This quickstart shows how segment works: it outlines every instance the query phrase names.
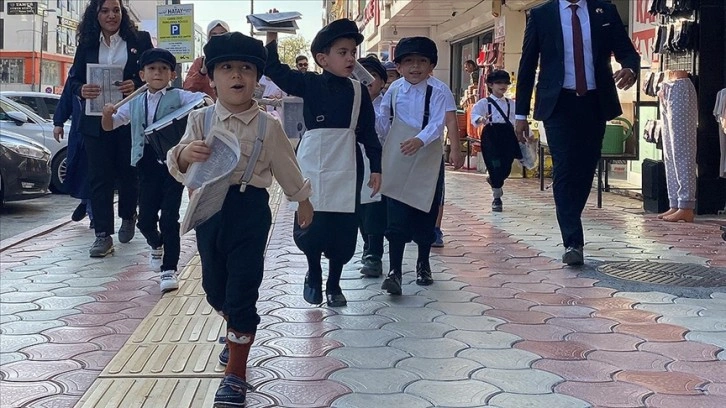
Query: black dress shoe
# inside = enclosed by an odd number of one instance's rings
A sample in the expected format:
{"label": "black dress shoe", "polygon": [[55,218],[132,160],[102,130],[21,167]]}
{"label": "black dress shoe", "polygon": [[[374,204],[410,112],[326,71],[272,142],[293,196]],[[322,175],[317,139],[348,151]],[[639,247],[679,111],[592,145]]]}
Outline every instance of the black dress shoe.
{"label": "black dress shoe", "polygon": [[402,295],[401,280],[402,282],[401,272],[397,271],[390,271],[387,277],[382,284],[381,289],[386,290],[389,294],[394,295]]}
{"label": "black dress shoe", "polygon": [[428,286],[434,283],[432,276],[432,273],[428,262],[418,262],[416,270],[417,275],[416,284],[420,286]]}
{"label": "black dress shoe", "polygon": [[583,251],[582,247],[568,247],[562,257],[562,262],[570,266],[578,266],[584,264],[584,258]]}
{"label": "black dress shoe", "polygon": [[306,276],[304,284],[303,296],[305,301],[309,303],[314,305],[318,305],[322,304],[323,300],[322,293],[322,283],[312,286],[309,282],[309,277],[307,274]]}
{"label": "black dress shoe", "polygon": [[347,305],[347,301],[345,297],[342,292],[336,293],[327,293],[326,291],[326,295],[327,305],[330,307],[342,307]]}
{"label": "black dress shoe", "polygon": [[381,259],[372,255],[367,255],[363,262],[362,268],[358,271],[363,275],[367,277],[372,277],[376,278],[382,276],[382,263]]}
{"label": "black dress shoe", "polygon": [[73,212],[71,216],[72,221],[76,222],[80,221],[86,217],[87,213],[87,208],[85,203],[80,203]]}

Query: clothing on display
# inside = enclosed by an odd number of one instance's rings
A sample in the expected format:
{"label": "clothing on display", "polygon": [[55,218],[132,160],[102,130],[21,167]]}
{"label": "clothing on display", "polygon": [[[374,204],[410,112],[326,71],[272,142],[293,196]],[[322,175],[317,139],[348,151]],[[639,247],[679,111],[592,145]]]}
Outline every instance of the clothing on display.
{"label": "clothing on display", "polygon": [[696,178],[696,159],[698,111],[696,90],[692,82],[688,77],[665,81],[662,85],[659,94],[659,104],[662,117],[662,137],[670,208],[689,209],[695,208]]}
{"label": "clothing on display", "polygon": [[719,176],[726,179],[726,88],[725,88],[719,91],[717,95],[713,113],[719,125],[720,147],[721,156]]}

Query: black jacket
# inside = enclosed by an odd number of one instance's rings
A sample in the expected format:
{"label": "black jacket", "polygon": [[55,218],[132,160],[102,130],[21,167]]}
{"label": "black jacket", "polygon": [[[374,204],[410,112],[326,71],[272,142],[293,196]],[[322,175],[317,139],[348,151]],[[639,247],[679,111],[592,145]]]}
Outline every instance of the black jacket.
{"label": "black jacket", "polygon": [[[73,67],[67,81],[66,86],[70,86],[72,94],[81,97],[81,87],[86,84],[87,64],[94,64],[99,62],[99,50],[100,42],[94,42],[90,45],[84,46],[79,46],[74,57]],[[144,31],[138,31],[135,36],[125,39],[127,46],[127,62],[124,68],[123,79],[125,80],[132,79],[136,85],[136,89],[143,84],[139,76],[138,58],[144,51],[153,47],[149,33]],[[82,99],[84,103],[84,110],[80,122],[80,130],[83,135],[97,136],[101,134],[101,116],[93,116],[90,117],[85,115],[85,99]]]}
{"label": "black jacket", "polygon": [[[559,0],[553,0],[530,11],[527,20],[517,81],[516,102],[516,115],[528,115],[530,111],[530,103],[535,81],[535,72],[539,63],[539,74],[535,99],[534,116],[535,120],[545,120],[550,117],[557,102],[564,80],[564,45],[560,17]],[[611,66],[611,54],[625,68],[630,68],[638,76],[640,67],[640,57],[629,38],[615,5],[599,0],[587,0],[591,32],[596,86],[598,93],[602,120],[610,120],[622,114]]]}

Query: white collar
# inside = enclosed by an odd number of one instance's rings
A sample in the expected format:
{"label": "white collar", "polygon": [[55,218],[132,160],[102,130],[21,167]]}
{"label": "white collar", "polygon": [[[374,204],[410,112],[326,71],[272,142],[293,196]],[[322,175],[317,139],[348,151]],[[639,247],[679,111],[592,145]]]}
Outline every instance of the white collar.
{"label": "white collar", "polygon": [[151,92],[147,90],[147,98],[151,98],[158,97],[155,95],[160,94],[161,94],[161,96],[165,95],[167,91],[167,89],[166,88],[153,93],[151,93]]}
{"label": "white collar", "polygon": [[428,85],[428,78],[416,84],[412,84],[404,79],[402,78],[403,80],[402,89],[404,92],[408,92],[413,89],[414,90],[420,91],[425,90]]}
{"label": "white collar", "polygon": [[500,98],[494,95],[495,94],[490,94],[489,96],[496,101],[505,101],[507,100],[506,96],[503,96]]}
{"label": "white collar", "polygon": [[560,10],[565,11],[565,10],[569,10],[569,6],[573,4],[574,4],[578,5],[580,9],[587,9],[587,0],[580,0],[575,3],[572,3],[567,0],[559,0]]}
{"label": "white collar", "polygon": [[[120,41],[121,39],[120,34],[120,30],[110,36],[110,40],[109,44],[112,45]],[[103,32],[101,32],[99,38],[100,42],[105,44]]]}

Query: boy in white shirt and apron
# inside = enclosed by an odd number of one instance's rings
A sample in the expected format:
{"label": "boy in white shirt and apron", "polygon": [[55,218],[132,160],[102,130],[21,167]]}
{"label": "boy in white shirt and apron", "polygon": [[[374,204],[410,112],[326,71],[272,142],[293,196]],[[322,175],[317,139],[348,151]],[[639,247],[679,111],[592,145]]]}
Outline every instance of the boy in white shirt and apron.
{"label": "boy in white shirt and apron", "polygon": [[[332,22],[321,30],[312,41],[311,50],[317,64],[324,69],[323,73],[297,71],[280,62],[277,50],[277,33],[267,32],[267,47],[268,56],[265,74],[286,93],[304,98],[303,114],[307,131],[302,137],[297,149],[297,158],[303,175],[311,180],[313,192],[311,199],[315,212],[314,221],[307,229],[294,225],[294,239],[296,244],[306,255],[308,267],[303,289],[303,297],[310,305],[323,303],[321,258],[323,253],[330,262],[325,291],[328,307],[343,307],[348,303],[339,284],[343,267],[354,255],[357,243],[358,221],[356,210],[360,204],[361,184],[367,182],[374,196],[379,191],[381,176],[381,147],[375,128],[375,114],[367,89],[360,83],[350,78],[356,63],[356,49],[363,39],[355,22],[347,19],[341,19]],[[359,144],[363,146],[370,163],[370,179],[363,181],[364,166]]]}
{"label": "boy in white shirt and apron", "polygon": [[402,261],[406,243],[413,240],[418,245],[418,256],[416,266],[416,284],[424,286],[431,285],[433,281],[429,260],[431,246],[436,237],[434,230],[443,188],[443,152],[441,140],[445,124],[446,98],[442,90],[429,84],[429,76],[437,62],[437,47],[431,39],[424,37],[411,37],[401,39],[398,44],[394,61],[403,78],[394,81],[384,96],[376,123],[379,134],[385,135],[382,164],[384,175],[381,192],[386,198],[388,214],[387,226],[385,235],[389,242],[390,271],[381,288],[393,295],[402,295]]}

